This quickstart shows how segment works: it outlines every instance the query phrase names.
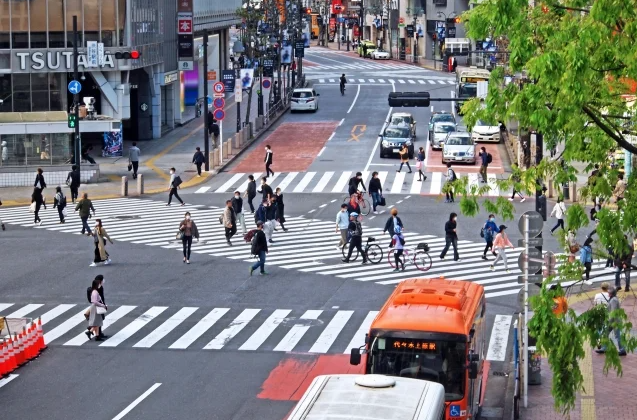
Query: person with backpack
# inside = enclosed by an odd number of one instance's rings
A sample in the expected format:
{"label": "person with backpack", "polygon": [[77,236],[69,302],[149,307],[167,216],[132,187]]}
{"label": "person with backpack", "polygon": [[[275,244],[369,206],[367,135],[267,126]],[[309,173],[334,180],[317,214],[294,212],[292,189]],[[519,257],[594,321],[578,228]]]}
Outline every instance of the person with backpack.
{"label": "person with backpack", "polygon": [[490,270],[493,271],[495,267],[499,260],[503,261],[506,272],[510,274],[510,270],[508,268],[508,261],[506,253],[506,247],[510,247],[514,249],[514,245],[510,241],[505,231],[508,228],[504,225],[499,225],[499,233],[495,237],[493,244],[494,247],[497,252],[497,255],[494,261],[490,266]]}
{"label": "person with backpack", "polygon": [[95,209],[93,206],[92,202],[88,197],[88,193],[83,193],[83,198],[76,203],[75,211],[79,211],[79,215],[81,219],[82,223],[82,228],[81,235],[86,233],[87,237],[92,235],[90,227],[88,224],[88,218],[91,216],[91,210],[94,216],[95,214]]}
{"label": "person with backpack", "polygon": [[354,248],[356,248],[359,254],[362,255],[363,260],[362,264],[367,264],[367,256],[362,247],[362,238],[363,232],[361,223],[357,220],[359,214],[354,212],[349,215],[350,223],[349,221],[348,229],[350,237],[348,253],[347,257],[341,260],[345,263],[349,263]]}
{"label": "person with backpack", "polygon": [[394,256],[396,268],[392,271],[396,272],[405,270],[405,266],[403,261],[401,257],[403,255],[405,242],[404,236],[402,234],[402,230],[400,226],[396,226],[394,229],[394,234],[392,238],[392,244],[391,246],[394,250]]}
{"label": "person with backpack", "polygon": [[453,246],[454,256],[454,261],[459,262],[460,259],[457,248],[457,244],[458,238],[456,230],[457,228],[457,215],[455,212],[451,212],[448,220],[445,224],[445,246],[442,251],[439,258],[443,261],[448,251],[450,246]]}
{"label": "person with backpack", "polygon": [[[102,303],[105,305],[104,289],[103,286],[104,276],[100,274],[95,277],[94,281],[98,281],[99,283],[97,290]],[[102,327],[99,325],[97,332],[96,341],[101,341],[109,337],[104,335],[102,331]],[[93,286],[89,286],[87,289],[87,298],[90,305],[92,302],[92,296]],[[92,329],[89,322],[86,334],[90,341],[93,334]],[[84,315],[88,322],[90,318],[91,308],[90,306],[84,314]],[[105,319],[105,314],[100,314],[102,321]],[[106,305],[105,307],[106,311],[107,309]],[[97,340],[98,337],[101,340]]]}
{"label": "person with backpack", "polygon": [[592,268],[593,258],[593,254],[592,247],[593,239],[589,237],[585,241],[583,245],[580,250],[580,262],[584,265],[585,269],[585,279],[588,281],[590,278],[590,273]]}
{"label": "person with backpack", "polygon": [[524,202],[525,198],[516,188],[515,184],[519,184],[521,181],[521,171],[516,163],[511,165],[512,173],[509,180],[513,183],[512,190],[512,194],[508,201],[514,201],[516,193],[520,198],[520,202]]}
{"label": "person with backpack", "polygon": [[561,227],[562,230],[565,230],[564,222],[564,218],[567,210],[562,197],[558,197],[557,202],[550,214],[550,218],[554,216],[557,218],[557,222],[555,226],[549,231],[553,234],[555,230]]}
{"label": "person with backpack", "polygon": [[491,249],[493,255],[496,256],[493,246],[493,241],[496,234],[500,232],[499,228],[495,222],[495,214],[490,214],[487,220],[483,226],[481,230],[480,234],[485,240],[486,244],[483,252],[482,259],[484,260],[488,260],[486,254],[489,249]]}
{"label": "person with backpack", "polygon": [[486,151],[486,150],[485,146],[481,147],[481,151],[479,155],[481,159],[481,164],[479,172],[482,178],[482,183],[487,183],[488,181],[487,174],[487,170],[488,166],[492,161],[492,155]]}
{"label": "person with backpack", "polygon": [[73,165],[71,170],[67,175],[66,183],[70,188],[72,198],[72,202],[74,205],[78,198],[80,184],[81,180],[80,176],[80,172],[77,167],[77,165]]}
{"label": "person with backpack", "polygon": [[201,177],[201,168],[203,164],[204,164],[206,159],[204,154],[201,151],[200,147],[196,147],[196,151],[193,156],[192,161],[196,166],[197,170],[198,177]]}
{"label": "person with backpack", "polygon": [[56,186],[56,194],[54,197],[53,207],[57,209],[59,215],[60,223],[65,223],[65,209],[67,204],[66,202],[66,198],[63,193],[61,186]]}
{"label": "person with backpack", "polygon": [[[384,228],[383,233],[387,232],[392,239],[395,231],[395,227],[400,227],[402,232],[403,227],[404,228],[402,220],[398,216],[398,211],[395,207],[390,210],[390,216],[387,220]],[[389,248],[390,246],[391,248],[393,239],[390,240]]]}
{"label": "person with backpack", "polygon": [[176,197],[181,204],[181,206],[185,206],[185,202],[179,196],[177,191],[182,182],[180,176],[176,175],[176,170],[173,166],[170,169],[169,192],[169,196],[167,206],[171,206],[172,196]]}
{"label": "person with backpack", "polygon": [[249,272],[251,277],[256,268],[260,268],[260,275],[269,275],[265,270],[266,255],[268,252],[268,244],[267,240],[266,235],[263,230],[264,226],[263,221],[259,220],[256,222],[257,228],[251,240],[251,254],[256,256],[259,260],[251,266]]}
{"label": "person with backpack", "polygon": [[453,185],[457,178],[455,171],[451,168],[451,164],[450,162],[446,164],[447,168],[446,179],[444,189],[446,197],[445,203],[450,203],[454,202],[454,196]]}
{"label": "person with backpack", "polygon": [[199,233],[196,225],[194,221],[192,220],[190,212],[186,212],[184,218],[180,223],[179,230],[179,237],[181,237],[183,248],[183,262],[186,264],[190,264],[191,249],[193,237],[199,242]]}
{"label": "person with backpack", "polygon": [[[617,342],[617,346],[619,351],[618,356],[626,356],[627,353],[622,344],[622,340],[621,333],[620,329],[616,327],[617,319],[611,316],[609,319],[609,324],[606,329],[607,333],[613,332],[615,336]],[[621,308],[619,298],[618,300],[617,293],[619,288],[613,288],[609,290],[609,302],[607,307],[610,315],[617,311]],[[602,346],[595,349],[595,352],[600,354],[605,353],[606,349],[604,346]]]}
{"label": "person with backpack", "polygon": [[225,230],[225,234],[226,240],[228,245],[232,246],[231,239],[236,232],[236,215],[233,208],[232,204],[232,200],[227,200],[226,205],[222,217],[222,222],[224,226]]}

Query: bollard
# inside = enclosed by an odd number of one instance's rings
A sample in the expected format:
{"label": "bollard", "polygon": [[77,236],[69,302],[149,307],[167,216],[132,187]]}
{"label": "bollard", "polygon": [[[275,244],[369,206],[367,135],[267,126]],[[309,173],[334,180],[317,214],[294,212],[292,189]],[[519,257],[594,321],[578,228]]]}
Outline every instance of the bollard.
{"label": "bollard", "polygon": [[242,145],[240,140],[240,136],[235,135],[231,137],[233,144],[233,149],[240,149]]}
{"label": "bollard", "polygon": [[227,155],[228,157],[232,155],[232,138],[229,138],[226,143],[227,143],[226,145],[227,151]]}
{"label": "bollard", "polygon": [[249,137],[247,135],[248,130],[244,127],[241,131],[240,133],[241,133],[243,143],[246,144],[248,143]]}
{"label": "bollard", "polygon": [[570,190],[570,194],[571,202],[573,202],[573,203],[577,202],[577,189],[576,191],[577,186],[576,182],[571,182]]}
{"label": "bollard", "polygon": [[121,188],[121,195],[124,196],[128,196],[128,181],[127,176],[122,176],[122,178],[121,183],[122,181]]}
{"label": "bollard", "polygon": [[222,145],[222,156],[223,160],[227,159],[228,157],[227,141],[225,141]]}
{"label": "bollard", "polygon": [[144,187],[143,174],[138,174],[137,177],[137,192],[140,196],[144,194]]}

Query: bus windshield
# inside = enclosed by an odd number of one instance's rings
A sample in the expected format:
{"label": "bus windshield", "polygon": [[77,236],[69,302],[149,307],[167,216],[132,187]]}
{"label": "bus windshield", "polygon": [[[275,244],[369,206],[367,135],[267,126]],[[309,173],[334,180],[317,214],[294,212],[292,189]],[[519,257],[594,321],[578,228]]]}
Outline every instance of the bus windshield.
{"label": "bus windshield", "polygon": [[459,93],[459,97],[463,98],[468,97],[476,97],[477,95],[477,85],[475,84],[471,84],[465,83],[467,84],[462,84],[460,87]]}
{"label": "bus windshield", "polygon": [[466,344],[461,342],[385,337],[379,337],[374,340],[372,350],[367,360],[368,364],[367,373],[404,377],[427,380],[437,382],[443,385],[445,389],[445,401],[455,401],[463,399],[465,392],[465,374]]}

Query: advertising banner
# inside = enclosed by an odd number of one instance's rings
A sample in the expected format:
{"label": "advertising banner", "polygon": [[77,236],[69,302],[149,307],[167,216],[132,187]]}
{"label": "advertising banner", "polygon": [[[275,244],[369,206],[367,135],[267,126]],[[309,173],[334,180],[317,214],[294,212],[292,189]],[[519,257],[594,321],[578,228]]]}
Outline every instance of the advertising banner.
{"label": "advertising banner", "polygon": [[253,83],[254,71],[254,69],[241,69],[240,71],[240,75],[241,85],[242,89],[247,89],[251,87]]}
{"label": "advertising banner", "polygon": [[103,137],[103,157],[123,157],[123,128],[120,123],[120,129],[112,131],[104,132]]}
{"label": "advertising banner", "polygon": [[292,61],[292,46],[290,45],[286,45],[281,48],[281,64],[290,64]]}

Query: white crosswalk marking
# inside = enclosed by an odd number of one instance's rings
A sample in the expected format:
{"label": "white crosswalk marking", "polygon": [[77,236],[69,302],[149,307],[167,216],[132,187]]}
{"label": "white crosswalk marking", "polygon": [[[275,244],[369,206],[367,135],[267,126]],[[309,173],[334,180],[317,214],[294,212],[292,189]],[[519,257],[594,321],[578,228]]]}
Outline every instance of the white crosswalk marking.
{"label": "white crosswalk marking", "polygon": [[385,83],[384,79],[378,79],[378,82],[381,83]]}
{"label": "white crosswalk marking", "polygon": [[268,318],[256,331],[238,350],[257,350],[283,321],[286,317],[290,314],[291,310],[280,309],[273,312]]}
{"label": "white crosswalk marking", "polygon": [[491,188],[488,195],[492,197],[501,195],[498,187],[496,183],[497,178],[495,174],[487,174],[487,179],[489,187]]}
{"label": "white crosswalk marking", "polygon": [[351,172],[347,171],[342,173],[337,182],[332,190],[333,194],[334,193],[342,192],[346,187],[350,178]]}
{"label": "white crosswalk marking", "polygon": [[[102,331],[106,330],[110,326],[133,310],[134,310],[136,306],[121,306],[111,312],[109,311],[108,315],[104,320],[102,326]],[[63,344],[66,346],[80,346],[88,341],[89,341],[87,336],[84,331],[82,332],[74,338]]]}
{"label": "white crosswalk marking", "polygon": [[385,182],[387,178],[388,174],[388,171],[381,171],[378,173],[378,177],[379,179],[381,184],[381,188],[385,189],[384,188]]}
{"label": "white crosswalk marking", "polygon": [[410,190],[410,194],[420,194],[423,181],[418,181],[418,177],[419,175],[416,170],[416,172],[413,176],[414,178],[412,182]]}
{"label": "white crosswalk marking", "polygon": [[156,306],[151,308],[124,328],[119,331],[105,342],[100,345],[102,347],[115,347],[120,344],[133,335],[158,316],[169,307],[162,307]]}
{"label": "white crosswalk marking", "polygon": [[435,84],[437,83],[433,80],[428,80],[426,81],[430,84]]}
{"label": "white crosswalk marking", "polygon": [[335,79],[329,79],[330,84],[331,83],[335,83]]}
{"label": "white crosswalk marking", "polygon": [[321,83],[325,83],[325,79],[319,79],[320,84]]}
{"label": "white crosswalk marking", "polygon": [[400,79],[398,80],[399,84],[405,84],[406,83],[405,80]]}
{"label": "white crosswalk marking", "polygon": [[282,192],[285,192],[290,183],[295,179],[298,174],[298,172],[292,172],[286,175],[286,176],[277,187],[280,188]]}
{"label": "white crosswalk marking", "polygon": [[442,173],[439,172],[435,172],[430,175],[431,181],[430,194],[438,194],[442,192],[442,177],[443,179]]}
{"label": "white crosswalk marking", "polygon": [[228,312],[231,308],[216,308],[211,311],[186,333],[176,341],[168,348],[173,349],[185,349],[187,348],[202,335],[207,331]]}
{"label": "white crosswalk marking", "polygon": [[4,310],[9,308],[15,304],[12,303],[0,303],[0,312],[4,311]]}
{"label": "white crosswalk marking", "polygon": [[426,82],[424,80],[420,79],[418,80],[419,84],[426,84]]}
{"label": "white crosswalk marking", "polygon": [[312,191],[313,193],[321,192],[323,191],[334,174],[334,172],[325,172],[316,185]]}
{"label": "white crosswalk marking", "polygon": [[245,175],[241,173],[237,173],[229,179],[229,180],[216,190],[217,193],[222,192],[224,192],[228,190],[243,177]]}
{"label": "white crosswalk marking", "polygon": [[398,194],[401,192],[403,185],[405,177],[405,173],[403,172],[398,172],[394,180],[390,193],[394,194]]}
{"label": "white crosswalk marking", "polygon": [[242,330],[246,327],[246,326],[257,314],[261,310],[257,309],[246,309],[225,329],[203,348],[206,349],[221,349],[234,337]]}
{"label": "white crosswalk marking", "polygon": [[312,353],[327,353],[330,349],[340,332],[345,326],[355,311],[342,310],[337,312],[333,318],[321,334],[318,339],[308,352]]}
{"label": "white crosswalk marking", "polygon": [[304,190],[308,185],[316,173],[317,172],[308,172],[294,189],[293,191],[296,193],[303,192]]}
{"label": "white crosswalk marking", "polygon": [[[295,324],[281,341],[274,349],[274,351],[292,351],[294,348],[303,337],[304,334],[308,331],[310,327],[306,322],[302,324]],[[316,320],[320,316],[323,311],[321,310],[308,310],[298,319],[303,320]]]}
{"label": "white crosswalk marking", "polygon": [[411,84],[415,84],[416,82],[415,81],[410,79],[410,80],[407,81]]}
{"label": "white crosswalk marking", "polygon": [[205,186],[200,188],[195,191],[195,194],[202,194],[207,192],[212,188],[208,186]]}
{"label": "white crosswalk marking", "polygon": [[5,317],[10,318],[20,318],[24,317],[44,305],[40,304],[29,304],[10,314]]}
{"label": "white crosswalk marking", "polygon": [[199,308],[193,307],[185,307],[180,309],[177,313],[172,316],[157,328],[153,332],[142,339],[132,346],[136,348],[150,348],[176,328],[195,312]]}
{"label": "white crosswalk marking", "polygon": [[370,83],[375,83],[375,80],[373,79],[368,79]]}
{"label": "white crosswalk marking", "polygon": [[345,349],[344,354],[349,354],[352,348],[362,347],[365,343],[365,334],[369,332],[370,327],[374,319],[377,315],[379,311],[370,311],[366,317],[353,337],[349,344]]}
{"label": "white crosswalk marking", "polygon": [[45,313],[40,316],[42,325],[44,325],[76,306],[77,305],[71,304],[61,304]]}

